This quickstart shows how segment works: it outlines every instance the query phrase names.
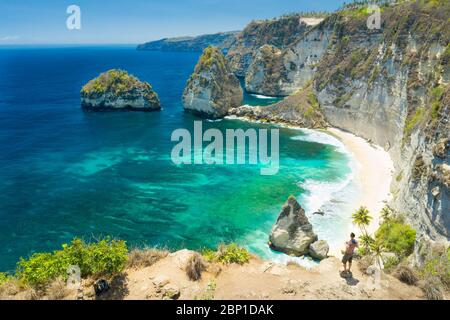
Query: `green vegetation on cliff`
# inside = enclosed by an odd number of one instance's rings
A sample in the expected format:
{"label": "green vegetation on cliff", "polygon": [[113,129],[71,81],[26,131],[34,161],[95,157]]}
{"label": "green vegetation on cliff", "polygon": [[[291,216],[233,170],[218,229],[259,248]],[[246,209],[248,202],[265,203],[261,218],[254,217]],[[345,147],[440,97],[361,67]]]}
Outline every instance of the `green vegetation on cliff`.
{"label": "green vegetation on cliff", "polygon": [[27,259],[21,258],[17,265],[16,277],[25,283],[34,286],[42,286],[47,284],[57,278],[67,279],[68,275],[68,270],[70,266],[79,266],[82,277],[93,275],[97,276],[114,274],[120,272],[124,269],[127,259],[128,250],[125,242],[120,240],[113,240],[108,238],[97,242],[87,243],[80,239],[75,238],[70,244],[64,244],[61,250],[57,250],[51,253],[36,253]]}
{"label": "green vegetation on cliff", "polygon": [[217,251],[207,249],[202,252],[203,257],[209,262],[218,262],[226,264],[233,264],[231,263],[242,264],[247,263],[250,259],[250,254],[246,249],[239,247],[236,243],[232,243],[227,245],[220,245]]}
{"label": "green vegetation on cliff", "polygon": [[158,96],[154,92],[150,84],[146,82],[142,82],[132,75],[128,74],[127,71],[115,69],[112,69],[101,74],[96,78],[89,81],[81,90],[82,97],[89,98],[96,98],[108,93],[112,99],[121,97],[126,98],[135,95],[137,91],[141,90],[144,94],[144,97],[151,101],[158,100]]}
{"label": "green vegetation on cliff", "polygon": [[413,251],[414,245],[416,238],[416,231],[410,226],[404,223],[403,219],[397,218],[389,218],[384,220],[375,234],[375,240],[380,241],[387,250],[396,254],[399,258],[403,258],[409,256]]}

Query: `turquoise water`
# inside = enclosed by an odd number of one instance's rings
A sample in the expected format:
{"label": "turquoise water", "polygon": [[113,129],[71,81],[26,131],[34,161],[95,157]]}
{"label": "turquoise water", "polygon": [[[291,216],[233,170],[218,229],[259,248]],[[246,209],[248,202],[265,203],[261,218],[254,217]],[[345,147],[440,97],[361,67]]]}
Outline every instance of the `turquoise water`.
{"label": "turquoise water", "polygon": [[[342,195],[353,191],[351,182],[352,166],[349,157],[339,141],[323,133],[280,128],[280,172],[273,176],[260,176],[259,166],[212,166],[208,165],[176,166],[169,160],[173,144],[170,140],[171,132],[178,128],[192,129],[195,116],[183,112],[180,98],[186,81],[198,58],[196,53],[143,52],[124,47],[54,47],[0,48],[0,237],[0,270],[12,270],[20,256],[27,256],[33,252],[53,250],[76,236],[88,238],[110,235],[127,240],[130,246],[165,246],[173,249],[213,247],[222,242],[235,241],[266,258],[284,259],[267,248],[268,234],[284,202],[290,194],[295,194],[306,209],[320,238],[332,240],[343,235],[340,226],[349,222]],[[154,113],[120,112],[91,113],[81,111],[79,103],[79,91],[83,83],[109,68],[122,68],[151,83],[161,98],[163,111]],[[204,128],[216,127],[222,131],[229,128],[268,128],[268,125],[247,123],[237,120],[226,119],[218,122],[203,121]],[[324,218],[310,214],[320,206],[328,212]],[[247,102],[258,98],[246,96]]]}

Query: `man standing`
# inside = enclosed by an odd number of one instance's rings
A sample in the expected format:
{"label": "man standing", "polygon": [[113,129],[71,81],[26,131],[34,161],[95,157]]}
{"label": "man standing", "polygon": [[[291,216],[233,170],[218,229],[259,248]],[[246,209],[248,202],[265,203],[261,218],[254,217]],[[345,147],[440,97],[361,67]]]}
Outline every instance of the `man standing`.
{"label": "man standing", "polygon": [[[343,274],[351,273],[352,262],[354,253],[354,250],[359,247],[359,245],[355,238],[355,234],[351,233],[350,237],[352,238],[350,240],[346,242],[346,246],[345,251],[342,251],[344,255],[343,256],[342,261],[344,269]],[[348,270],[347,267],[347,262],[348,264]]]}

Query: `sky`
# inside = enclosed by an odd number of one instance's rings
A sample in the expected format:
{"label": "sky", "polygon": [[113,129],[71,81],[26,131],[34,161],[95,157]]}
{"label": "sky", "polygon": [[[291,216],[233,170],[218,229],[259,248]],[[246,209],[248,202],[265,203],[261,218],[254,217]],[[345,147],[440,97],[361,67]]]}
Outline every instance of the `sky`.
{"label": "sky", "polygon": [[[251,20],[271,18],[287,13],[302,11],[332,11],[338,8],[346,0],[108,0],[0,0],[0,45],[11,44],[136,44],[167,37],[204,34],[243,29]],[[81,16],[81,29],[69,30],[65,24],[70,15],[66,11],[70,5],[76,5],[80,8]]]}

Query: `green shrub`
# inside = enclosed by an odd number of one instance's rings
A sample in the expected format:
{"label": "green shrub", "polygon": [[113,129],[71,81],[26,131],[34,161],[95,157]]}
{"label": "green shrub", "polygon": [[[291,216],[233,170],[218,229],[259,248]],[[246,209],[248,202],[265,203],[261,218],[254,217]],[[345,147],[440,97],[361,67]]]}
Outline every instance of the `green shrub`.
{"label": "green shrub", "polygon": [[249,252],[245,249],[244,248],[240,248],[237,244],[233,243],[232,244],[226,245],[221,245],[219,248],[217,257],[217,261],[226,264],[236,263],[237,264],[243,264],[249,262],[250,256]]}
{"label": "green shrub", "polygon": [[27,260],[21,258],[17,266],[17,276],[25,283],[34,286],[42,286],[49,283],[52,280],[59,276],[66,276],[66,271],[70,264],[66,264],[62,259],[51,253],[35,253]]}
{"label": "green shrub", "polygon": [[388,219],[381,224],[375,235],[377,241],[380,241],[387,250],[396,253],[398,257],[402,258],[408,256],[413,252],[414,244],[416,237],[416,231],[409,226],[403,223],[399,220]]}
{"label": "green shrub", "polygon": [[218,250],[216,251],[209,249],[205,249],[202,251],[202,255],[205,260],[209,262],[218,262],[226,264],[236,263],[237,264],[242,264],[247,263],[250,259],[250,254],[246,249],[239,247],[236,243],[232,243],[228,245],[223,244],[219,246]]}
{"label": "green shrub", "polygon": [[127,259],[128,250],[124,241],[114,240],[108,238],[94,243],[86,244],[82,239],[75,239],[69,244],[64,244],[61,250],[54,251],[53,253],[35,253],[30,258],[26,259],[21,258],[17,265],[17,276],[25,283],[35,286],[45,286],[51,281],[59,277],[65,280],[68,276],[67,271],[71,265],[78,266],[82,277],[93,275],[109,275],[121,272],[125,266]]}
{"label": "green shrub", "polygon": [[203,249],[201,252],[201,254],[206,261],[209,262],[214,262],[216,259],[216,251],[215,251],[211,249]]}
{"label": "green shrub", "polygon": [[91,274],[95,275],[104,274],[115,274],[123,271],[127,261],[128,250],[125,241],[119,240],[112,240],[106,239],[87,246],[88,260],[90,264],[87,275]]}
{"label": "green shrub", "polygon": [[4,284],[6,282],[7,282],[10,277],[9,278],[8,274],[1,272],[0,273],[0,286]]}
{"label": "green shrub", "polygon": [[399,259],[398,259],[395,257],[388,257],[383,261],[384,265],[384,270],[388,272],[391,272],[399,263]]}

